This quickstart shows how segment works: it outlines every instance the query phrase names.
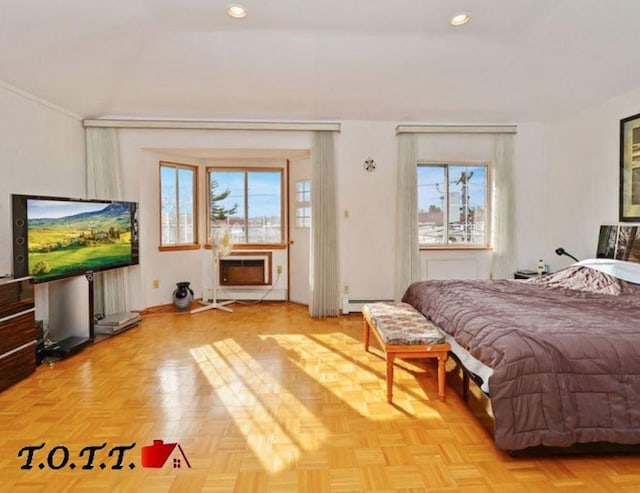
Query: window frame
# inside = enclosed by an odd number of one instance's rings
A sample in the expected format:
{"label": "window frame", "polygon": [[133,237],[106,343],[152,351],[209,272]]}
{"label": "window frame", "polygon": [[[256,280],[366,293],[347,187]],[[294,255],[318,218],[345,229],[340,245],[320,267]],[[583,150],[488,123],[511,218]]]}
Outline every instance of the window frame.
{"label": "window frame", "polygon": [[[160,160],[158,168],[159,204],[159,251],[171,251],[200,249],[199,236],[199,230],[198,226],[199,222],[199,188],[199,167],[195,165]],[[163,213],[162,196],[162,167],[173,168],[176,174],[176,200],[177,214],[179,219],[179,183],[177,175],[180,169],[186,169],[193,172],[193,183],[192,181],[193,195],[192,199],[193,205],[193,242],[185,243],[179,243],[168,245],[163,244],[163,226],[162,217]],[[177,225],[178,228],[176,237],[179,239],[180,235],[180,223],[178,218]]]}
{"label": "window frame", "polygon": [[[447,202],[443,212],[443,222],[446,229],[445,234],[446,243],[436,245],[422,244],[418,243],[419,251],[426,250],[432,251],[439,250],[492,250],[492,229],[493,207],[492,199],[493,179],[493,170],[494,162],[489,160],[480,160],[476,161],[462,160],[425,160],[419,159],[416,164],[416,172],[419,167],[446,167],[445,179]],[[486,175],[485,194],[486,213],[485,240],[484,244],[454,244],[449,242],[449,222],[448,218],[449,208],[449,168],[457,166],[480,167],[484,167]],[[416,193],[418,193],[417,188],[419,183],[416,183]],[[416,216],[417,227],[419,227],[418,219]],[[416,215],[420,212],[416,209]]]}
{"label": "window frame", "polygon": [[247,177],[249,172],[276,172],[280,173],[280,220],[281,227],[280,242],[276,243],[233,243],[233,250],[260,249],[278,250],[286,248],[286,210],[285,168],[276,166],[250,166],[240,165],[236,166],[228,165],[214,165],[205,167],[206,189],[206,215],[205,219],[206,229],[206,243],[205,248],[211,249],[210,198],[210,193],[211,173],[215,171],[243,172],[245,177],[244,184],[244,197],[245,201],[244,205],[246,230],[246,237],[248,240],[248,217],[247,217],[249,197],[248,192],[248,181]]}
{"label": "window frame", "polygon": [[[294,227],[297,229],[310,229],[311,225],[311,180],[307,178],[295,181],[295,222]],[[299,209],[309,209],[309,215],[298,215]],[[308,189],[303,187],[303,191],[298,191],[298,184],[308,184]],[[297,195],[301,193],[305,197],[309,200],[299,200]],[[302,225],[299,225],[299,220],[302,220]],[[305,224],[306,220],[308,220],[308,224]]]}

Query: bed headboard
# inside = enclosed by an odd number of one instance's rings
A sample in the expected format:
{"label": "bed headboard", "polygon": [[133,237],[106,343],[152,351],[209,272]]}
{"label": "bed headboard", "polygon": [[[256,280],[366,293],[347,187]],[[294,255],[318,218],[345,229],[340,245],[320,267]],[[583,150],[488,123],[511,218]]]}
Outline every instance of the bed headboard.
{"label": "bed headboard", "polygon": [[599,237],[596,255],[597,258],[605,258],[629,261],[630,262],[640,263],[640,231],[638,226],[602,225],[600,229]]}

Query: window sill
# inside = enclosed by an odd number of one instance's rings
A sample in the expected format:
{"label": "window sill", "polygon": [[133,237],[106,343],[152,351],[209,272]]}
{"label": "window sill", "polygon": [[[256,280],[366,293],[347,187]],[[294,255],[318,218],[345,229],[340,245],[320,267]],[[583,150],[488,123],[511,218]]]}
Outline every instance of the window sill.
{"label": "window sill", "polygon": [[453,251],[465,251],[469,250],[478,251],[489,251],[493,249],[491,246],[487,246],[473,245],[466,246],[458,245],[460,246],[446,245],[439,245],[437,246],[420,246],[419,249],[421,251],[440,251],[444,250]]}
{"label": "window sill", "polygon": [[158,247],[158,250],[162,252],[169,251],[174,251],[195,250],[200,249],[200,245],[198,244],[191,244],[185,245],[187,244],[183,245],[179,245],[163,246],[162,245]]}

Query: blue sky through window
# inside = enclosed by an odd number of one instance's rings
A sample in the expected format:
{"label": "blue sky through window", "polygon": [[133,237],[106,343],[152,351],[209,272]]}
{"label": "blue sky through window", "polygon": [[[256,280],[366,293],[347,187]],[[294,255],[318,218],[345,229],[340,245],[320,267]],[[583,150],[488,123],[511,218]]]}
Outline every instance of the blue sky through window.
{"label": "blue sky through window", "polygon": [[[443,208],[443,202],[446,191],[445,182],[445,170],[444,166],[433,165],[435,166],[418,166],[418,210],[427,212],[432,204],[441,209]],[[449,179],[450,177],[449,190],[450,194],[461,191],[462,186],[455,183],[459,178],[462,171],[473,172],[473,175],[469,181],[468,193],[469,195],[469,205],[472,207],[485,207],[486,197],[486,168],[483,166],[456,166],[452,165],[449,169]]]}
{"label": "blue sky through window", "polygon": [[[249,171],[247,187],[249,199],[249,217],[274,216],[281,217],[281,171]],[[227,208],[231,208],[234,204],[238,204],[238,212],[232,217],[244,217],[245,213],[244,208],[244,181],[245,171],[220,171],[216,170],[211,173],[211,179],[218,182],[216,193],[220,193],[227,189],[231,191],[230,195],[220,204]]]}

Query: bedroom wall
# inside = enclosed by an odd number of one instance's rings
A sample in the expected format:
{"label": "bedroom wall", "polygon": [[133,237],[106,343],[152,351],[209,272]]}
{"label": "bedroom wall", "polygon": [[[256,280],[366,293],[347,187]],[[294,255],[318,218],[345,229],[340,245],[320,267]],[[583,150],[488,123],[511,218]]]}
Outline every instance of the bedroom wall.
{"label": "bedroom wall", "polygon": [[2,178],[0,182],[0,267],[0,273],[12,273],[12,239],[10,194],[15,193],[71,196],[84,197],[86,188],[86,180],[84,161],[84,132],[80,121],[50,106],[0,85],[0,154],[0,166]]}
{"label": "bedroom wall", "polygon": [[547,146],[545,125],[540,123],[524,123],[518,125],[518,133],[515,150],[515,164],[513,172],[513,177],[516,213],[516,264],[518,269],[535,269],[539,258],[549,263],[554,254],[547,244],[548,224],[552,217],[546,211],[545,205],[549,200],[549,190],[547,185],[550,181],[547,154]]}
{"label": "bedroom wall", "polygon": [[[548,190],[545,202],[544,214],[548,221],[546,240],[546,249],[551,252],[560,245],[580,259],[594,258],[600,224],[618,224],[619,178],[619,129],[620,119],[640,113],[640,89],[609,100],[561,120],[549,123],[546,127],[548,142]],[[554,255],[552,259],[552,268],[558,268],[570,265],[571,259]]]}
{"label": "bedroom wall", "polygon": [[[339,229],[340,267],[343,294],[354,300],[381,299],[393,299],[394,261],[396,182],[396,168],[397,152],[395,130],[397,123],[376,121],[344,121],[337,142],[338,180],[337,191],[339,216],[338,221]],[[376,167],[374,171],[369,172],[364,169],[364,162],[369,158],[375,159]]]}
{"label": "bedroom wall", "polygon": [[[12,232],[10,195],[14,193],[85,197],[86,187],[84,133],[80,119],[62,109],[0,82],[0,186],[0,274],[11,273],[13,269],[12,250]],[[41,285],[36,287],[36,317],[48,320],[49,300],[49,285]],[[86,307],[77,307],[83,314]],[[61,283],[49,283],[56,286]]]}
{"label": "bedroom wall", "polygon": [[[395,165],[397,152],[395,129],[397,122],[373,121],[342,121],[342,129],[336,140],[339,252],[341,288],[347,287],[350,299],[389,299],[393,296],[396,181]],[[130,270],[132,308],[136,309],[168,303],[176,281],[192,280],[197,292],[207,281],[203,271],[209,260],[208,251],[203,250],[172,252],[158,252],[157,168],[160,157],[171,159],[170,149],[309,149],[312,135],[306,132],[222,132],[155,130],[123,130],[120,134],[121,153],[126,200],[138,200],[141,205],[141,266]],[[515,184],[518,224],[538,225],[538,196],[531,187],[531,180],[544,174],[543,126],[526,124],[519,127],[516,148]],[[438,259],[437,277],[461,277],[461,269],[472,269],[475,277],[486,278],[489,270],[489,252],[441,252],[424,253],[423,270],[427,278],[428,260]],[[527,226],[523,235],[518,234],[517,245],[524,253],[522,266],[535,266],[539,253],[540,235],[529,231]],[[375,171],[367,172],[362,164],[370,157],[378,163]],[[465,157],[465,140],[456,143],[460,156]],[[160,279],[160,289],[152,288],[152,279]],[[173,160],[185,160],[174,155]]]}

